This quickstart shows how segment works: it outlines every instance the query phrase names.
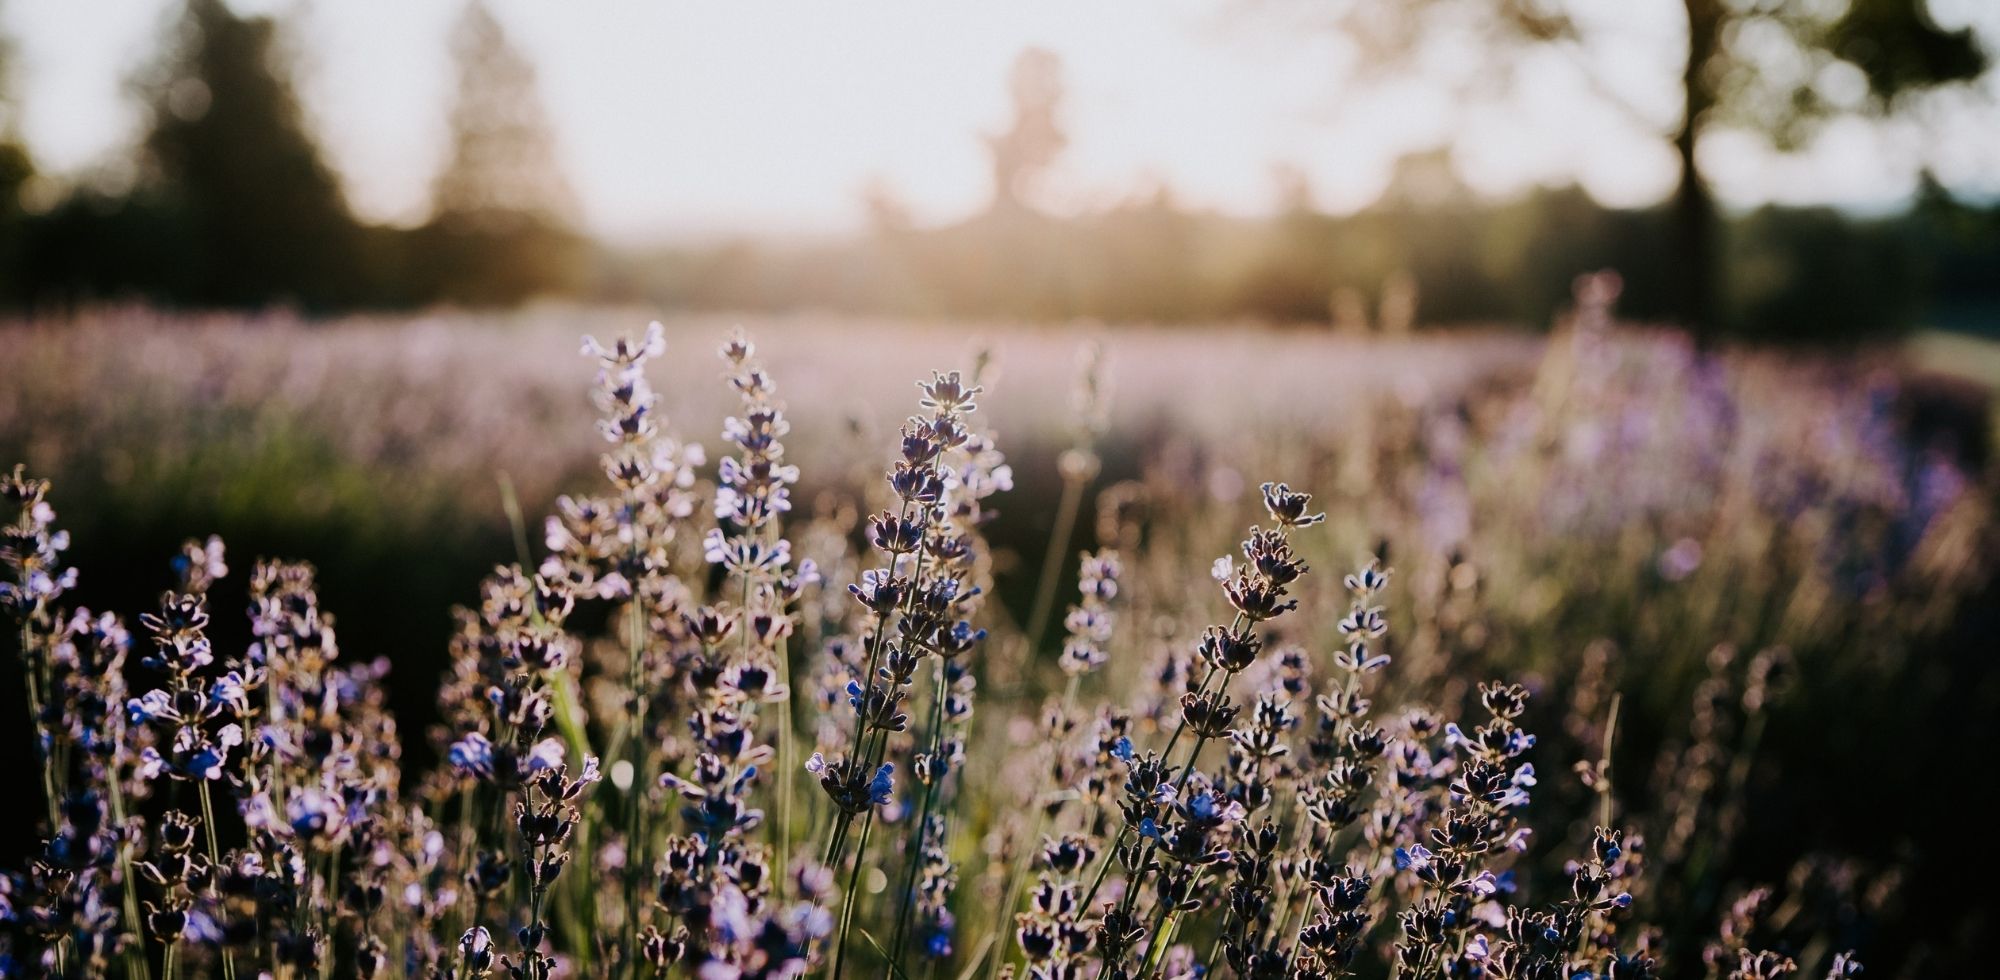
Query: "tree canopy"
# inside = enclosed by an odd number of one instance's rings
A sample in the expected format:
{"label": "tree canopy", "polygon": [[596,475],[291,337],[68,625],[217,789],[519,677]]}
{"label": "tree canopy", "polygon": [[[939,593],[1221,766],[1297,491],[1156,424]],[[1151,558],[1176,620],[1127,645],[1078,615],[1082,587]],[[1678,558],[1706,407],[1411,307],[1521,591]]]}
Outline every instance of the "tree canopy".
{"label": "tree canopy", "polygon": [[432,218],[416,235],[432,277],[427,298],[478,305],[509,304],[534,295],[573,291],[583,278],[584,243],[571,227],[575,205],[557,162],[554,134],[537,95],[535,69],[507,37],[502,26],[481,0],[470,0],[455,29],[451,45],[459,82],[449,117],[450,157],[434,183]]}
{"label": "tree canopy", "polygon": [[[1715,269],[1721,246],[1715,201],[1697,149],[1704,135],[1721,125],[1759,133],[1781,150],[1804,145],[1826,120],[1843,115],[1883,116],[1900,112],[1912,96],[1930,88],[1977,79],[1988,69],[1992,54],[1970,28],[1946,29],[1933,19],[1927,0],[1853,0],[1816,3],[1787,0],[1657,0],[1671,4],[1684,27],[1684,53],[1677,80],[1681,105],[1678,117],[1661,122],[1661,136],[1673,145],[1682,169],[1673,204],[1681,318],[1700,328],[1716,327],[1718,288]],[[1364,71],[1408,69],[1472,31],[1479,63],[1465,75],[1483,89],[1504,90],[1514,64],[1524,53],[1551,48],[1586,55],[1608,19],[1575,0],[1348,0],[1334,7],[1333,26],[1362,43]]]}
{"label": "tree canopy", "polygon": [[192,302],[250,306],[274,301],[329,302],[359,290],[361,233],[335,178],[310,131],[286,71],[274,20],[239,16],[220,0],[188,0],[159,63],[135,82],[148,105],[149,127],[143,143],[143,186],[161,208],[185,228],[188,247],[182,287]]}

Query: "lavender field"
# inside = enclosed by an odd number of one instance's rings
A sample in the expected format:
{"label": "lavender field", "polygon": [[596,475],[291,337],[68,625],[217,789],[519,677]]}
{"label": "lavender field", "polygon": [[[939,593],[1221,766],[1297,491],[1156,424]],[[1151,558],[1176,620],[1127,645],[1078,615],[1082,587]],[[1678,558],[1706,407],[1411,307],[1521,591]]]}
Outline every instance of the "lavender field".
{"label": "lavender field", "polygon": [[1086,331],[882,320],[679,317],[651,330],[631,311],[574,311],[291,324],[120,311],[0,328],[0,451],[25,465],[7,481],[8,771],[29,775],[9,812],[0,973],[87,976],[1652,977],[1941,976],[1976,968],[1994,908],[1958,833],[1934,815],[1969,801],[1972,761],[1991,748],[1994,500],[1987,393],[1896,353],[1697,352],[1681,335],[1615,322],[1603,285],[1589,280],[1553,334],[1429,333],[1398,339],[1239,327]]}

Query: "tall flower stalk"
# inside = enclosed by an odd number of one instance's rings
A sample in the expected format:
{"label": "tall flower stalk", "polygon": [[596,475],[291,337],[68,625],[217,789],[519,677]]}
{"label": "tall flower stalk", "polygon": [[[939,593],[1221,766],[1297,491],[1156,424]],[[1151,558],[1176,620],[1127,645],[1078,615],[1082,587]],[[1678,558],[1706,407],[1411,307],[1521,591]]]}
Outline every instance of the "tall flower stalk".
{"label": "tall flower stalk", "polygon": [[[1066,637],[1058,662],[1066,679],[1063,697],[1045,716],[1049,737],[1046,765],[1049,780],[1036,801],[1034,830],[1026,838],[1027,847],[1039,848],[1032,859],[1013,862],[996,916],[994,935],[1007,933],[1019,904],[1031,864],[1039,863],[1043,869],[1032,915],[1025,917],[1016,939],[1025,957],[1031,948],[1047,951],[1046,957],[1067,961],[1066,951],[1079,947],[1083,932],[1077,924],[1076,882],[1072,879],[1089,864],[1096,850],[1086,835],[1070,835],[1058,840],[1044,836],[1051,822],[1059,818],[1065,808],[1064,793],[1070,789],[1079,768],[1071,757],[1071,740],[1079,726],[1075,703],[1083,677],[1098,671],[1109,659],[1108,647],[1117,626],[1112,604],[1119,592],[1120,561],[1116,551],[1105,550],[1080,556],[1078,572],[1078,599],[1065,616]],[[997,974],[1004,956],[994,954],[988,975]]]}
{"label": "tall flower stalk", "polygon": [[[1240,565],[1229,555],[1215,561],[1211,572],[1236,614],[1228,626],[1209,626],[1196,646],[1204,667],[1201,681],[1181,696],[1179,720],[1163,751],[1138,756],[1128,741],[1120,750],[1128,771],[1121,808],[1125,821],[1084,901],[1090,903],[1114,857],[1127,871],[1123,896],[1105,912],[1098,929],[1098,942],[1109,962],[1121,962],[1147,937],[1142,971],[1154,968],[1167,949],[1165,929],[1176,914],[1200,906],[1194,895],[1204,879],[1203,867],[1231,858],[1229,850],[1207,846],[1210,835],[1224,836],[1244,814],[1239,802],[1223,800],[1204,776],[1189,793],[1203,747],[1212,740],[1227,737],[1241,708],[1231,700],[1227,680],[1254,665],[1264,646],[1256,627],[1297,607],[1287,587],[1308,569],[1291,548],[1289,532],[1324,521],[1324,513],[1310,513],[1310,496],[1269,482],[1262,487],[1266,509],[1277,526],[1268,531],[1254,526],[1241,547],[1246,561]],[[1149,930],[1136,912],[1139,895],[1149,881],[1157,886],[1153,928]],[[1196,738],[1185,759],[1176,765],[1170,761],[1181,736],[1191,730]],[[1154,864],[1163,847],[1170,864]],[[1220,677],[1223,683],[1214,691],[1209,688]]]}
{"label": "tall flower stalk", "polygon": [[[623,650],[622,684],[612,688],[619,723],[609,743],[617,754],[610,775],[621,796],[616,874],[620,881],[620,971],[630,971],[648,903],[641,899],[654,864],[655,829],[648,824],[648,795],[660,776],[663,757],[656,749],[665,720],[657,703],[673,675],[672,652],[662,634],[680,619],[679,586],[669,567],[677,531],[695,507],[690,489],[704,457],[699,445],[681,445],[668,433],[659,398],[646,377],[646,364],[666,351],[665,329],[655,321],[638,337],[618,337],[608,345],[586,336],[581,352],[598,363],[593,398],[601,414],[597,427],[608,447],[599,462],[614,494],[603,498],[561,498],[558,514],[548,519],[545,541],[551,552],[541,568],[541,579],[563,582],[580,597],[622,603],[618,632]],[[554,673],[557,720],[566,722],[566,739],[579,749],[581,707],[567,671]]]}
{"label": "tall flower stalk", "polygon": [[1080,350],[1078,377],[1071,398],[1072,445],[1058,457],[1057,466],[1062,488],[1037,584],[1036,598],[1025,629],[1030,645],[1040,644],[1055,604],[1058,574],[1069,551],[1070,541],[1085,491],[1103,467],[1095,445],[1108,424],[1109,390],[1102,346],[1092,341]]}
{"label": "tall flower stalk", "polygon": [[[933,656],[949,661],[967,652],[985,636],[967,621],[980,590],[967,586],[962,576],[970,556],[969,537],[953,521],[978,516],[977,499],[1007,478],[1004,471],[979,460],[988,445],[969,431],[964,417],[974,411],[980,388],[951,371],[920,385],[928,417],[912,417],[902,430],[901,455],[886,477],[900,511],[883,511],[869,521],[870,544],[887,559],[884,566],[868,570],[849,590],[869,614],[866,669],[848,683],[848,701],[856,716],[852,736],[844,747],[825,746],[807,763],[836,809],[824,862],[838,869],[848,857],[846,846],[857,819],[861,825],[849,866],[833,960],[833,976],[840,977],[847,961],[860,877],[878,810],[892,801],[895,764],[886,760],[890,735],[909,731],[910,717],[902,708],[923,659]],[[948,699],[947,664],[934,665],[933,713],[938,723],[929,726],[927,764],[948,767],[948,757],[937,749]],[[931,800],[944,773],[932,772],[923,783]],[[929,833],[928,819],[920,819],[917,834]],[[953,487],[971,491],[954,502]],[[954,455],[971,460],[963,468],[953,463]]]}
{"label": "tall flower stalk", "polygon": [[791,606],[801,589],[818,581],[817,565],[808,558],[792,568],[790,543],[783,535],[781,520],[791,509],[790,489],[798,480],[799,470],[785,461],[783,439],[791,430],[770,377],[756,360],[754,344],[739,330],[720,350],[730,382],[742,400],[741,413],[726,420],[721,437],[738,451],[720,462],[713,512],[718,524],[704,541],[704,556],[739,584],[735,631],[740,640],[727,676],[747,704],[772,703],[776,708],[778,818],[772,828],[781,873],[792,867],[792,840],[796,830],[793,802],[798,765],[788,642],[793,630]]}

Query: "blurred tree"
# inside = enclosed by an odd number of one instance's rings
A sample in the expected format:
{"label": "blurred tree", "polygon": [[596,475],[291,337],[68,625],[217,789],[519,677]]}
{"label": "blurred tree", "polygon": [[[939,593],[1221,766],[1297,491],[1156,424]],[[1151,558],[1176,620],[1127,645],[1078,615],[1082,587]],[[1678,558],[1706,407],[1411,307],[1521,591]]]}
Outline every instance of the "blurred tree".
{"label": "blurred tree", "polygon": [[1731,278],[1725,298],[1746,324],[1754,324],[1758,337],[1790,342],[1859,337],[1871,326],[1912,323],[1917,301],[1911,286],[1918,277],[1915,260],[1892,221],[1853,219],[1829,208],[1781,209],[1765,206],[1734,221],[1724,239],[1725,266],[1742,274]]}
{"label": "blurred tree", "polygon": [[274,22],[266,17],[240,17],[219,0],[188,0],[158,64],[135,82],[150,108],[150,128],[144,139],[140,196],[178,221],[186,233],[185,280],[173,284],[173,298],[191,303],[243,306],[290,300],[313,306],[352,302],[369,285],[361,230],[350,213],[336,177],[323,160],[289,81]]}
{"label": "blurred tree", "polygon": [[1041,177],[1068,144],[1058,116],[1064,92],[1061,58],[1046,49],[1031,46],[1017,55],[1008,80],[1014,115],[1007,131],[987,138],[994,174],[994,211],[1017,210],[1032,198]]}
{"label": "blurred tree", "polygon": [[[1676,313],[1705,336],[1720,326],[1716,264],[1720,248],[1718,211],[1698,159],[1701,136],[1716,126],[1734,126],[1762,134],[1781,150],[1798,147],[1828,118],[1842,114],[1888,115],[1903,109],[1912,92],[1976,78],[1986,70],[1990,58],[1970,29],[1946,30],[1933,21],[1926,0],[1856,0],[1809,3],[1774,0],[1672,0],[1685,28],[1686,48],[1676,80],[1682,109],[1663,135],[1670,140],[1682,167],[1672,206],[1678,279]],[[1582,0],[1350,0],[1340,7],[1335,23],[1361,44],[1367,68],[1464,63],[1468,30],[1485,62],[1468,68],[1464,78],[1490,93],[1503,88],[1512,68],[1532,53],[1552,48],[1578,55],[1596,40]],[[1614,92],[1610,84],[1593,78],[1601,94]],[[1618,21],[1599,15],[1596,24]],[[1588,71],[1587,58],[1574,59]]]}
{"label": "blurred tree", "polygon": [[1336,280],[1336,275],[1353,275],[1354,268],[1335,268],[1334,257],[1340,254],[1340,244],[1331,233],[1334,226],[1317,206],[1310,176],[1297,166],[1279,165],[1273,171],[1277,215],[1266,234],[1254,235],[1255,242],[1239,250],[1248,253],[1240,272],[1232,268],[1226,277],[1235,283],[1227,304],[1254,311],[1257,315],[1277,321],[1316,321],[1330,318],[1343,325],[1351,325],[1349,297],[1360,295],[1351,282]]}
{"label": "blurred tree", "polygon": [[585,242],[572,229],[573,201],[556,161],[553,134],[537,95],[534,67],[509,40],[483,0],[471,0],[455,29],[452,48],[458,72],[458,89],[449,119],[451,147],[448,161],[434,184],[433,217],[417,236],[431,275],[433,298],[477,305],[509,304],[535,295],[572,291],[582,283]]}
{"label": "blurred tree", "polygon": [[12,45],[4,35],[0,35],[0,302],[17,299],[20,288],[20,252],[25,230],[23,194],[34,174],[32,161],[19,140],[16,125],[16,104],[13,99],[11,81]]}

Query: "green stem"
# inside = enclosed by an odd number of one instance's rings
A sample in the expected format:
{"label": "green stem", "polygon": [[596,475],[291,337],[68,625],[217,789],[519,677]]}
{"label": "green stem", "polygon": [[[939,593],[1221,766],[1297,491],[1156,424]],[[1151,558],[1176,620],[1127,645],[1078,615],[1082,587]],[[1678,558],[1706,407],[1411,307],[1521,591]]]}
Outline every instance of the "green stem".
{"label": "green stem", "polygon": [[[880,655],[887,642],[888,633],[892,625],[887,617],[878,615],[875,634],[870,645],[870,655],[867,671],[858,679],[862,690],[860,701],[856,708],[856,726],[851,744],[857,749],[863,748],[863,738],[867,725],[866,710],[868,701],[880,663]],[[908,552],[891,550],[889,554],[888,573],[892,581],[901,557]],[[918,577],[913,577],[903,605],[904,610],[909,609],[914,600]],[[910,506],[905,502],[899,516],[899,522],[908,520]]]}
{"label": "green stem", "polygon": [[[1307,839],[1308,827],[1308,817],[1304,807],[1295,793],[1293,800],[1294,824],[1291,839],[1302,853],[1311,853],[1311,841]],[[1274,925],[1282,930],[1293,900],[1297,897],[1296,874],[1284,876],[1281,882],[1277,907],[1279,915],[1269,925]],[[1264,925],[1249,923],[1253,928],[1253,938],[1261,939],[1264,933]],[[1309,887],[1307,891],[1306,905],[1310,907],[1311,897]]]}
{"label": "green stem", "polygon": [[1171,935],[1168,929],[1169,919],[1175,917],[1175,910],[1162,906],[1157,912],[1148,934],[1151,939],[1140,972],[1141,976],[1149,975],[1157,964],[1166,949],[1171,943]]}
{"label": "green stem", "polygon": [[[928,833],[928,820],[945,774],[938,774],[935,779],[926,780],[920,818],[914,828],[911,845],[906,856],[905,884],[899,899],[899,908],[891,948],[890,963],[900,971],[902,963],[901,958],[908,930],[910,905],[918,869],[922,862],[923,851]],[[940,655],[934,667],[934,690],[929,722],[928,750],[935,765],[935,756],[941,749],[943,734],[943,706],[946,699],[944,662]]]}
{"label": "green stem", "polygon": [[[778,706],[777,776],[779,800],[776,834],[780,861],[777,876],[777,893],[781,902],[788,898],[790,888],[794,827],[794,802],[797,765],[788,643],[781,635],[772,648],[778,681],[785,694]],[[790,610],[780,601],[776,614],[790,617]],[[747,611],[750,582],[745,578],[745,616]],[[739,624],[740,630],[748,624]]]}
{"label": "green stem", "polygon": [[[867,670],[857,679],[861,692],[855,710],[856,716],[855,729],[851,742],[852,755],[849,760],[850,767],[859,764],[867,766],[866,759],[871,754],[866,741],[868,703],[879,667],[881,654],[888,641],[888,633],[892,625],[888,617],[877,614],[874,634],[869,644],[869,658]],[[822,863],[833,866],[840,853],[852,816],[843,811],[837,823],[836,830]],[[922,571],[919,567],[918,575],[913,577],[901,608],[906,612],[912,607]],[[888,569],[892,579],[901,557],[910,552],[890,551]],[[910,505],[904,503],[899,520],[908,520]],[[886,732],[882,732],[881,741],[886,742]],[[864,825],[864,847],[866,829]]]}
{"label": "green stem", "polygon": [[143,951],[144,936],[142,924],[138,911],[135,880],[129,843],[126,839],[126,813],[120,777],[114,762],[107,781],[111,808],[115,825],[118,829],[118,857],[122,886],[122,903],[126,926],[130,929],[135,940],[124,952],[128,980],[150,977],[150,965]]}
{"label": "green stem", "polygon": [[[1149,839],[1142,847],[1140,862],[1133,881],[1129,883],[1121,901],[1121,908],[1128,913],[1134,910],[1139,892],[1150,864],[1150,858],[1156,847],[1155,842]],[[1176,783],[1176,797],[1183,790],[1195,768],[1199,756],[1209,738],[1206,734],[1200,734],[1193,746]],[[1157,922],[1153,934],[1159,935]]]}
{"label": "green stem", "polygon": [[212,799],[207,779],[198,781],[198,795],[202,810],[207,850],[212,865],[220,865],[220,857],[218,841],[213,813]]}
{"label": "green stem", "polygon": [[[860,761],[864,773],[878,763],[865,761],[886,749],[887,729],[879,730],[875,750],[867,744],[867,710],[882,652],[888,642],[888,633],[892,625],[888,617],[877,615],[875,634],[870,645],[869,665],[864,675],[858,679],[861,692],[856,709],[856,722],[852,745],[854,752],[849,761],[850,768]],[[855,862],[843,900],[843,910],[833,976],[837,979],[843,966],[859,871],[872,826],[875,809],[871,806],[867,812],[856,848]],[[823,863],[835,867],[853,816],[843,812]],[[905,615],[913,606],[922,579],[923,563],[920,557],[903,600],[902,609]],[[889,554],[888,572],[892,580],[902,555],[911,553],[891,550]],[[924,521],[918,530],[919,550],[928,528],[928,509],[918,512]],[[901,509],[899,520],[908,520],[911,506],[906,500]]]}
{"label": "green stem", "polygon": [[[457,858],[453,868],[460,880],[470,871],[472,856],[475,850],[477,830],[473,817],[477,784],[468,782],[458,792],[459,809]],[[457,937],[468,931],[472,924],[470,913],[466,911],[469,902],[454,902],[451,911],[452,926],[448,936]]]}
{"label": "green stem", "polygon": [[[320,886],[325,892],[315,904],[320,910],[319,932],[330,945],[334,934],[332,904],[337,893],[336,883],[339,872],[341,848],[336,844],[325,856],[320,877]],[[329,944],[329,955],[321,955],[318,965],[319,980],[327,980],[333,966],[333,958]],[[225,958],[225,971],[233,978],[234,972],[233,962]],[[229,955],[225,950],[225,957]]]}
{"label": "green stem", "polygon": [[859,874],[864,861],[869,838],[873,825],[874,811],[872,807],[863,818],[861,834],[857,843],[854,865],[850,871],[843,901],[832,980],[839,980],[844,969],[849,937],[855,908]]}
{"label": "green stem", "polygon": [[1066,475],[1058,509],[1041,570],[1035,600],[1028,623],[1026,635],[1033,663],[1033,654],[1039,649],[1053,611],[1058,579],[1080,505],[1084,480]]}
{"label": "green stem", "polygon": [[1296,959],[1299,947],[1299,940],[1315,899],[1315,892],[1310,888],[1306,888],[1303,901],[1300,905],[1295,925],[1288,930],[1294,938],[1287,953],[1287,965],[1288,973]]}
{"label": "green stem", "polygon": [[21,650],[23,673],[27,685],[34,756],[41,765],[41,773],[47,808],[50,835],[60,830],[59,799],[55,782],[55,768],[50,765],[44,750],[42,733],[44,707],[41,696],[40,665],[31,653],[33,633],[29,620],[24,618],[21,629]]}
{"label": "green stem", "polygon": [[1598,825],[1608,830],[1611,826],[1613,806],[1611,782],[1611,758],[1613,741],[1620,710],[1622,694],[1613,692],[1604,738],[1598,786],[1599,802]]}
{"label": "green stem", "polygon": [[781,900],[788,895],[793,850],[795,785],[798,768],[796,757],[797,750],[787,661],[788,656],[781,641],[778,657],[780,668],[780,682],[786,689],[786,697],[779,704],[779,800],[780,848],[779,893]]}
{"label": "green stem", "polygon": [[845,838],[852,821],[852,815],[843,810],[835,819],[834,832],[830,837],[828,847],[820,863],[830,865],[845,843]]}
{"label": "green stem", "polygon": [[[220,852],[209,780],[203,779],[198,782],[198,793],[202,811],[208,856],[217,876],[221,873]],[[225,947],[221,951],[225,977],[229,980],[234,980],[236,974],[233,953]],[[211,877],[210,896],[215,897],[214,885],[215,877]]]}
{"label": "green stem", "polygon": [[[1007,923],[1017,907],[1026,882],[1028,868],[1033,860],[1033,850],[1046,830],[1049,819],[1050,801],[1041,801],[1037,808],[1037,818],[1034,831],[1024,840],[1025,856],[1016,859],[1010,868],[1005,897],[997,910],[993,933],[997,944],[1007,933]],[[1062,703],[1061,717],[1066,720],[1070,717],[1082,674],[1070,674]],[[1007,953],[997,953],[988,971],[988,977],[997,976],[1001,962],[1011,958]],[[1025,964],[1025,951],[1020,951]],[[1081,907],[1088,910],[1087,904]]]}
{"label": "green stem", "polygon": [[[1101,860],[1091,886],[1084,898],[1081,907],[1089,909],[1107,874],[1109,866],[1126,836],[1133,828],[1128,824],[1122,828]],[[1186,718],[1183,712],[1181,720],[1172,734],[1163,753],[1163,758],[1169,756],[1186,727]],[[1204,694],[1219,669],[1211,665],[1196,691],[1197,695]]]}
{"label": "green stem", "polygon": [[[794,787],[796,772],[789,656],[785,641],[781,637],[772,649],[779,686],[787,693],[778,706],[777,743],[777,786],[779,798],[778,817],[773,829],[779,856],[776,887],[779,899],[783,901],[789,893],[792,852]],[[743,614],[747,619],[752,588],[751,579],[745,575],[742,594]],[[744,634],[745,656],[747,662],[749,639],[748,622],[739,623],[739,628]],[[774,611],[782,615],[789,615],[789,611],[782,608]]]}
{"label": "green stem", "polygon": [[503,509],[508,519],[519,563],[524,571],[531,571],[529,541],[526,533],[524,515],[517,493],[509,475],[503,470],[496,473],[502,500]]}
{"label": "green stem", "polygon": [[[1184,915],[1178,910],[1171,911],[1163,909],[1155,921],[1151,934],[1155,937],[1153,943],[1149,948],[1147,958],[1139,976],[1148,976],[1164,956],[1165,951],[1172,945],[1173,938]],[[1190,895],[1194,894],[1201,886],[1205,871],[1198,873],[1190,888]]]}
{"label": "green stem", "polygon": [[[1203,736],[1198,738],[1176,782],[1176,790],[1183,788],[1194,769],[1194,765],[1207,737]],[[1180,722],[1170,737],[1162,757],[1170,758],[1173,748],[1187,727],[1186,715],[1183,711]],[[1206,693],[1208,686],[1219,672],[1219,668],[1211,665],[1194,693],[1198,696]],[[1120,906],[1129,912],[1140,881],[1135,881],[1129,885]],[[1098,877],[1085,901],[1085,907],[1095,895],[1104,875],[1104,868],[1100,868]],[[1146,859],[1153,850],[1149,841],[1143,850],[1139,871],[1142,875],[1148,863]],[[1121,831],[1118,842],[1122,843],[1129,826]]]}
{"label": "green stem", "polygon": [[639,803],[648,774],[641,765],[646,715],[649,709],[648,699],[641,689],[643,641],[643,599],[635,581],[628,610],[628,685],[633,715],[628,724],[626,759],[632,770],[631,783],[626,794],[624,820],[626,860],[623,870],[623,947],[627,955],[620,958],[621,976],[636,945],[639,914],[637,896],[640,876],[649,865],[641,829],[642,809]]}

